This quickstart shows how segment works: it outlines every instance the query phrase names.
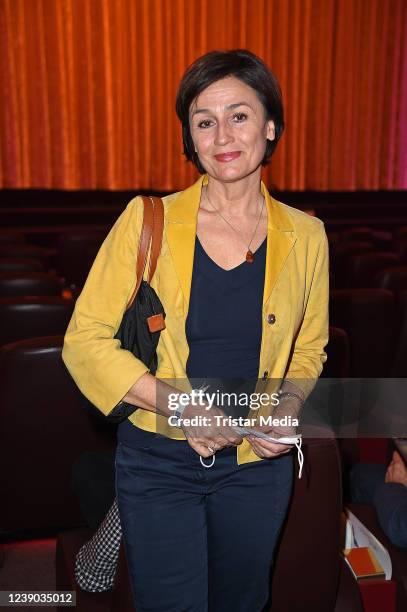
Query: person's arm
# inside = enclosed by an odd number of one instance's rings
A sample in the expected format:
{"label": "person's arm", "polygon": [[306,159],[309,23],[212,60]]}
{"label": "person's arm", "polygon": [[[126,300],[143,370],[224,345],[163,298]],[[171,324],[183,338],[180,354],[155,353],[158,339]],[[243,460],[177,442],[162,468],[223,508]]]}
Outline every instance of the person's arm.
{"label": "person's arm", "polygon": [[143,211],[142,199],[134,198],[118,219],[100,248],[76,305],[65,336],[62,357],[64,362],[76,383],[84,395],[105,414],[109,413],[122,399],[135,382],[148,372],[147,366],[130,352],[121,348],[120,341],[114,338],[122,319],[125,309],[134,289],[136,281],[136,263],[139,237],[142,223]]}
{"label": "person's arm", "polygon": [[[128,206],[116,222],[99,251],[77,303],[66,333],[62,356],[65,364],[83,394],[106,415],[121,401],[167,416],[175,414],[169,407],[169,394],[180,391],[149,374],[148,367],[129,351],[121,348],[120,341],[114,338],[136,283],[136,262],[143,212],[142,200],[136,197]],[[191,445],[204,456],[208,456],[208,441],[219,437],[219,446],[242,442],[231,428],[211,425],[194,431],[190,439]],[[194,413],[194,408],[189,407],[187,412]]]}
{"label": "person's arm", "polygon": [[[202,456],[209,457],[213,453],[207,449],[211,447],[217,450],[224,447],[241,444],[242,438],[228,425],[223,425],[217,422],[216,417],[225,417],[225,413],[214,405],[207,411],[205,401],[196,403],[189,402],[184,409],[181,420],[181,427],[191,447]],[[178,390],[146,373],[136,382],[124,397],[124,401],[167,416],[174,416],[174,411],[170,409],[169,394],[180,394]],[[194,416],[205,420],[193,425]]]}
{"label": "person's arm", "polygon": [[392,460],[387,470],[384,483],[377,487],[374,496],[374,504],[377,514],[379,522],[384,532],[394,545],[402,547],[407,547],[407,469],[401,456],[394,451]]}
{"label": "person's arm", "polygon": [[[293,344],[292,356],[281,388],[282,394],[280,402],[276,407],[270,410],[274,419],[281,419],[287,415],[293,419],[299,418],[302,407],[317,381],[327,357],[324,349],[328,341],[329,333],[329,263],[328,242],[322,222],[319,227],[319,238],[316,244],[314,253],[309,253],[307,270],[310,280],[306,297],[303,320]],[[250,437],[249,441],[257,454],[262,457],[274,456],[286,452],[283,445],[276,446],[267,441]],[[274,437],[290,436],[295,435],[295,428],[290,426],[275,427],[265,426],[260,428]]]}
{"label": "person's arm", "polygon": [[401,484],[407,487],[407,468],[400,454],[396,451],[393,452],[392,460],[388,467],[385,478],[385,483],[396,483]]}
{"label": "person's arm", "polygon": [[120,340],[113,338],[119,327],[126,307],[136,285],[136,266],[139,238],[142,224],[143,206],[141,199],[137,198],[130,203],[114,225],[99,251],[77,302],[65,336],[62,357],[69,371],[83,394],[106,415],[122,400],[139,407],[168,416],[172,414],[168,407],[168,395],[175,390],[148,373],[149,368],[129,351],[121,348]]}
{"label": "person's arm", "polygon": [[329,260],[328,243],[324,228],[321,221],[315,256],[309,255],[310,263],[307,269],[307,273],[310,278],[308,294],[306,298],[304,317],[297,335],[294,341],[292,355],[285,378],[300,389],[305,399],[313,389],[325,363],[327,356],[324,350],[329,338]]}

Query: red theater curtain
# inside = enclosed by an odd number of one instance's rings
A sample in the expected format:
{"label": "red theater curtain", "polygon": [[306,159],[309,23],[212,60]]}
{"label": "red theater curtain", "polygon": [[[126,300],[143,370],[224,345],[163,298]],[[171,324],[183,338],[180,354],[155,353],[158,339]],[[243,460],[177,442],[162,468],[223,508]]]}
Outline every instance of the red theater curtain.
{"label": "red theater curtain", "polygon": [[183,160],[179,126],[173,109],[177,84],[186,66],[202,53],[215,48],[247,47],[264,58],[280,78],[285,101],[286,131],[270,168],[264,173],[268,182],[281,189],[351,190],[356,189],[406,189],[407,95],[406,25],[407,3],[403,0],[0,0],[0,68],[1,90],[0,115],[0,187],[144,189],[178,190],[189,184],[196,175],[192,167]]}

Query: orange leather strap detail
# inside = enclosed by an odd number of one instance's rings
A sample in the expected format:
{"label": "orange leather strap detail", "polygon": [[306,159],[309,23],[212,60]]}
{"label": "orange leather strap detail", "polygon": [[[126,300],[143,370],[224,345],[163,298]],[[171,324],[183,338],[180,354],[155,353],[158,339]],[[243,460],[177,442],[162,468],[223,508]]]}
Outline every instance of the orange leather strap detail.
{"label": "orange leather strap detail", "polygon": [[138,249],[136,269],[136,285],[130,300],[126,308],[127,311],[133,303],[142,282],[147,261],[148,253],[151,243],[151,251],[148,280],[150,283],[155,271],[158,257],[161,249],[164,219],[163,204],[161,198],[153,197],[141,196],[144,205],[143,220]]}
{"label": "orange leather strap detail", "polygon": [[148,282],[150,283],[156,270],[157,260],[161,250],[164,222],[164,209],[162,199],[154,196],[150,196],[150,200],[152,201],[154,213],[153,216],[153,227],[150,260]]}

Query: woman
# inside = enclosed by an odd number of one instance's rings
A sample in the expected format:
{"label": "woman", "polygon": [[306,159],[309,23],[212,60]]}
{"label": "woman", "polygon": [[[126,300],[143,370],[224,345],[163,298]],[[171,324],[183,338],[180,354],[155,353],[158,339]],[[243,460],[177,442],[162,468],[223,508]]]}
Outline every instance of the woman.
{"label": "woman", "polygon": [[[213,406],[209,411],[191,401],[178,411],[179,427],[173,425],[168,395],[189,380],[215,379],[248,381],[259,379],[255,390],[276,389],[276,379],[284,392],[273,415],[296,415],[322,369],[327,339],[328,269],[327,244],[322,222],[272,199],[260,178],[261,167],[267,163],[283,131],[283,110],[278,82],[265,64],[247,50],[208,53],[192,64],[181,81],[175,106],[182,125],[185,156],[195,163],[202,176],[191,188],[164,198],[165,218],[163,245],[152,284],[166,311],[166,329],[162,331],[157,351],[158,359],[157,379],[148,373],[146,366],[122,348],[114,337],[135,284],[135,260],[142,221],[142,205],[136,197],[117,221],[98,254],[69,325],[63,352],[64,361],[83,393],[107,415],[122,399],[140,408],[119,428],[116,467],[117,496],[136,610],[171,611],[256,612],[267,608],[273,552],[288,507],[293,475],[291,446],[260,439],[252,435],[241,438],[229,421],[214,418],[225,414],[221,406]],[[292,433],[292,428],[263,425],[261,430],[275,437]],[[189,417],[207,415],[206,423],[192,426]]]}

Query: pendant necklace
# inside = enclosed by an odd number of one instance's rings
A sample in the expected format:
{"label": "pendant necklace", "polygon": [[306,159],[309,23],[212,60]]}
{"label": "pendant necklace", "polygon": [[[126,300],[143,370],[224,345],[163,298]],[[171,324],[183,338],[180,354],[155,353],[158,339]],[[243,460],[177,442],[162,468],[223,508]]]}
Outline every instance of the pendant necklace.
{"label": "pendant necklace", "polygon": [[232,225],[221,213],[218,209],[211,201],[206,190],[206,197],[209,203],[213,208],[219,215],[229,226],[238,236],[242,242],[243,242],[247,248],[246,257],[246,262],[251,264],[254,260],[254,255],[250,248],[252,242],[256,234],[262,215],[265,201],[264,196],[262,199],[262,204],[260,212],[257,223],[250,241],[247,245],[240,234]]}

